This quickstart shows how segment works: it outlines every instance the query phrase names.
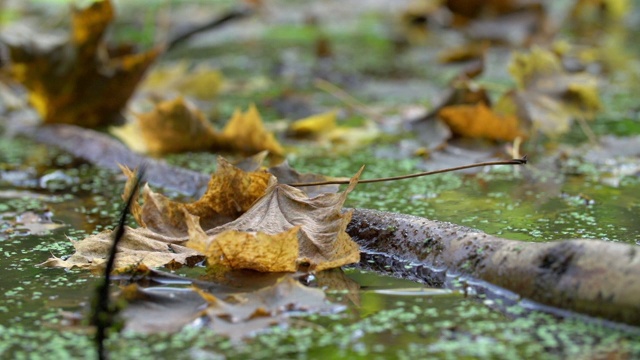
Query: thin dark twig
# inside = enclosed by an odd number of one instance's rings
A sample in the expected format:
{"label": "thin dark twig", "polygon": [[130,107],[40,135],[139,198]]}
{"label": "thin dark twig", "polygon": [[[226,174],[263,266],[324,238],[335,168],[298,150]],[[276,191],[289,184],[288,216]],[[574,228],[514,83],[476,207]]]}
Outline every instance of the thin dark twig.
{"label": "thin dark twig", "polygon": [[243,18],[252,14],[253,10],[249,8],[241,8],[237,9],[233,9],[208,23],[194,27],[176,36],[167,42],[166,51],[169,51],[173,49],[178,45],[195,35],[221,26],[230,21]]}
{"label": "thin dark twig", "polygon": [[[449,172],[472,168],[485,166],[502,165],[523,165],[527,163],[527,157],[526,155],[519,159],[515,159],[503,161],[497,161],[485,162],[437,170],[406,175],[382,178],[359,180],[357,184],[382,182],[400,180],[425,176]],[[297,187],[331,185],[349,184],[349,180],[330,180],[328,181],[301,183],[292,183],[287,185]]]}
{"label": "thin dark twig", "polygon": [[109,305],[109,286],[112,272],[114,267],[118,243],[124,237],[127,218],[130,211],[131,205],[134,201],[146,169],[146,165],[142,164],[137,172],[134,182],[134,186],[130,189],[130,193],[126,195],[126,200],[114,232],[114,238],[106,264],[103,280],[96,288],[95,298],[93,303],[94,305],[91,322],[96,328],[95,341],[97,348],[98,359],[103,360],[108,358],[104,343],[107,337],[107,331],[113,322],[113,314]]}

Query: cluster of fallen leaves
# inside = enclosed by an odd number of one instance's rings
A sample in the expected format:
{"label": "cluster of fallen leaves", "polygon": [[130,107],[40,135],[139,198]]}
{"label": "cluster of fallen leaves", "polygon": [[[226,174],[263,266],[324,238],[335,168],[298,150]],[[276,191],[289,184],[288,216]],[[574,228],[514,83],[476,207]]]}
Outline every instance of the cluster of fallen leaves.
{"label": "cluster of fallen leaves", "polygon": [[[539,132],[552,136],[568,131],[574,119],[590,120],[601,108],[598,92],[598,79],[587,71],[566,68],[565,61],[570,54],[552,42],[558,28],[548,18],[546,7],[540,1],[485,1],[414,2],[403,15],[407,26],[427,30],[435,24],[464,33],[469,41],[466,45],[445,50],[440,57],[442,62],[466,62],[470,65],[451,83],[450,94],[425,119],[437,119],[447,126],[453,136],[505,141],[524,139]],[[103,39],[103,34],[114,17],[111,1],[99,1],[82,10],[73,10],[71,34],[66,38],[27,37],[19,31],[3,34],[3,42],[8,45],[11,60],[9,70],[14,79],[29,89],[29,98],[46,123],[69,123],[87,127],[113,125],[147,69],[162,52],[161,46],[144,53],[133,53],[130,46],[111,47]],[[204,66],[191,69],[183,62],[174,67],[159,67],[152,72],[143,87],[143,93],[153,98],[155,103],[149,111],[136,113],[126,127],[113,127],[112,132],[135,150],[157,155],[189,151],[225,151],[250,155],[265,149],[278,158],[284,156],[285,151],[272,132],[265,127],[256,107],[252,105],[246,112],[237,109],[222,131],[217,131],[203,112],[184,95],[199,99],[211,99],[222,88],[223,80],[220,73]],[[350,131],[337,125],[337,111],[331,111],[303,119],[290,125],[287,131],[288,136],[337,144],[356,141],[365,143],[379,135],[374,123]],[[514,51],[509,69],[516,86],[492,101],[487,91],[473,81],[483,70],[484,59],[494,44],[527,45],[539,43],[528,51]],[[626,7],[618,1],[577,1],[569,15],[578,24],[598,15],[612,22],[621,17]],[[175,98],[166,99],[177,90]]]}
{"label": "cluster of fallen leaves", "polygon": [[[190,203],[177,202],[153,191],[146,185],[142,191],[143,204],[135,203],[132,207],[132,213],[140,227],[127,229],[119,245],[116,268],[122,271],[141,263],[147,267],[193,265],[206,257],[208,266],[219,270],[250,269],[265,272],[294,272],[300,270],[318,271],[357,262],[359,258],[359,248],[344,231],[351,218],[351,212],[342,213],[341,208],[348,194],[356,186],[360,172],[354,176],[345,191],[336,193],[336,186],[312,187],[307,192],[290,186],[285,182],[307,182],[330,179],[319,175],[299,174],[285,163],[269,169],[241,169],[219,157],[217,171],[212,176],[205,194],[197,201]],[[106,260],[113,237],[112,231],[108,230],[73,243],[77,252],[65,260],[54,257],[42,265],[55,267],[100,269]],[[124,171],[132,180],[134,173],[124,167]]]}

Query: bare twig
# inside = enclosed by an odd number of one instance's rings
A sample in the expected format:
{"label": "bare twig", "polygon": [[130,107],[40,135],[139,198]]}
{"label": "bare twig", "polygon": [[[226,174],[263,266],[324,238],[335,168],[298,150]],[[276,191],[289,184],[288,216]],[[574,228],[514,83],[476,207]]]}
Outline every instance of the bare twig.
{"label": "bare twig", "polygon": [[194,27],[176,36],[167,42],[166,51],[169,51],[173,49],[178,45],[189,39],[193,36],[197,34],[217,28],[231,21],[243,18],[253,14],[253,10],[250,8],[241,8],[237,9],[233,9],[217,18],[205,24]]}
{"label": "bare twig", "polygon": [[[358,181],[358,184],[383,182],[401,180],[449,172],[484,166],[503,165],[523,165],[527,163],[527,157],[525,154],[522,158],[502,161],[497,161],[485,162],[449,168],[431,171],[399,176],[362,180]],[[328,181],[303,183],[292,183],[287,185],[296,187],[330,185],[348,184],[349,180],[332,180]]]}
{"label": "bare twig", "polygon": [[114,238],[105,267],[104,277],[97,287],[93,304],[94,304],[91,322],[96,328],[96,333],[94,339],[96,344],[98,357],[101,360],[108,358],[107,352],[104,343],[107,337],[107,331],[113,324],[114,311],[110,308],[109,299],[109,288],[111,272],[113,271],[118,243],[123,237],[125,233],[125,225],[132,203],[135,199],[140,184],[144,176],[146,166],[143,164],[138,171],[134,182],[134,186],[130,189],[130,193],[126,197],[126,201],[119,218],[114,234]]}

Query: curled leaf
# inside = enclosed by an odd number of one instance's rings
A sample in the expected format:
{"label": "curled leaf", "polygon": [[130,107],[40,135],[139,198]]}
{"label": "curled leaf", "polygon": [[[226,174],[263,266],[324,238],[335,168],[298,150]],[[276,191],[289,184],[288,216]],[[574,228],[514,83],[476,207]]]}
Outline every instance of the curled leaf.
{"label": "curled leaf", "polygon": [[[350,184],[344,192],[336,194],[323,194],[310,199],[300,190],[287,185],[271,183],[265,195],[261,198],[245,213],[236,220],[206,232],[207,237],[195,227],[190,229],[191,240],[186,245],[199,250],[210,249],[216,250],[207,254],[211,266],[237,264],[247,263],[225,253],[221,258],[217,250],[220,246],[211,244],[218,242],[218,237],[228,231],[236,231],[269,235],[270,241],[260,235],[261,242],[273,242],[268,250],[277,255],[282,253],[283,246],[277,242],[284,240],[291,241],[290,234],[298,227],[297,234],[299,252],[294,263],[288,258],[282,260],[281,268],[296,269],[300,265],[319,271],[359,261],[359,247],[345,231],[351,217],[351,212],[341,214],[341,208],[348,194],[357,183],[361,170],[352,179]],[[248,258],[267,258],[263,253],[247,253],[241,255]],[[252,269],[272,268],[273,264],[250,265]]]}

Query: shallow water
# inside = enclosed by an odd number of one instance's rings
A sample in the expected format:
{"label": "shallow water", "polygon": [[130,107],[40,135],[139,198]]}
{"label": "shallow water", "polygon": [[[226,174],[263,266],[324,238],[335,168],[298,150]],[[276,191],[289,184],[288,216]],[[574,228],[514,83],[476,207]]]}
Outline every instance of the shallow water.
{"label": "shallow water", "polygon": [[[288,328],[275,328],[237,345],[201,329],[186,329],[178,334],[145,336],[129,333],[113,336],[110,343],[114,358],[152,358],[172,356],[178,358],[205,358],[216,355],[261,358],[304,358],[333,357],[368,358],[468,357],[505,358],[557,358],[614,354],[633,357],[640,354],[640,335],[595,324],[576,318],[561,320],[549,314],[534,311],[505,299],[426,288],[423,284],[383,275],[399,274],[390,267],[367,270],[371,257],[358,267],[347,267],[344,272],[356,287],[327,291],[330,300],[347,304],[347,310],[330,316],[314,315],[292,320]],[[40,268],[35,265],[53,255],[64,256],[73,252],[69,239],[80,239],[87,234],[112,226],[120,206],[119,194],[124,183],[123,177],[74,160],[68,156],[27,141],[2,139],[0,155],[4,174],[28,173],[21,182],[12,184],[5,180],[1,185],[3,214],[18,214],[28,210],[38,213],[51,212],[53,221],[62,226],[45,234],[30,235],[18,224],[12,224],[10,215],[4,216],[0,246],[3,256],[0,285],[5,298],[0,308],[0,355],[15,358],[49,358],[53,353],[57,356],[88,357],[93,349],[85,328],[75,331],[61,327],[61,311],[86,313],[97,277],[87,272]],[[347,206],[397,211],[471,226],[508,238],[536,241],[590,236],[618,241],[636,242],[640,229],[630,216],[637,208],[638,181],[631,181],[617,189],[573,179],[561,185],[558,196],[541,196],[526,190],[526,176],[505,169],[476,175],[450,174],[389,184],[360,185],[352,195]],[[365,154],[347,158],[299,158],[292,164],[304,172],[328,169],[336,175],[347,175],[367,159]],[[366,177],[382,176],[415,170],[416,163],[380,159],[370,166]],[[59,181],[48,183],[49,188],[40,188],[38,178],[57,171]],[[587,204],[577,195],[587,187],[594,204]],[[195,269],[176,271],[194,277],[204,271]]]}

